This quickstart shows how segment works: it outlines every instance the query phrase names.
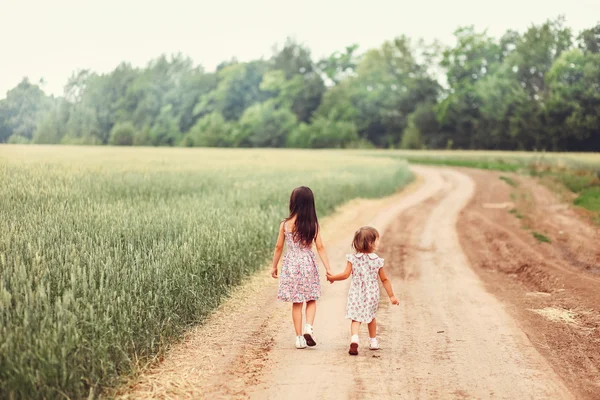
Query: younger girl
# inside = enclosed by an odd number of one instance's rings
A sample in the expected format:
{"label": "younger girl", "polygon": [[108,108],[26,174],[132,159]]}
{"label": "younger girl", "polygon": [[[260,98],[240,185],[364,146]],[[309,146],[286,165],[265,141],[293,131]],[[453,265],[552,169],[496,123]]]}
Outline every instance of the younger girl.
{"label": "younger girl", "polygon": [[[307,187],[302,186],[294,189],[291,195],[289,206],[290,215],[281,224],[274,254],[271,273],[273,278],[278,278],[277,268],[283,249],[284,241],[287,245],[287,250],[283,259],[277,299],[292,303],[292,317],[296,334],[296,348],[301,349],[311,346],[315,346],[313,327],[316,311],[316,300],[320,297],[321,291],[318,269],[315,255],[311,248],[314,243],[328,275],[331,273],[328,257],[322,241],[315,206],[313,192]],[[303,303],[306,303],[306,324],[302,333],[302,313]]]}
{"label": "younger girl", "polygon": [[359,338],[358,334],[361,323],[368,323],[371,350],[378,350],[379,346],[376,336],[376,312],[378,308],[380,295],[378,279],[379,276],[392,304],[399,305],[398,301],[394,295],[391,285],[383,269],[384,260],[374,253],[377,249],[379,242],[379,234],[377,230],[371,227],[361,227],[355,234],[352,246],[356,253],[346,255],[347,263],[345,271],[339,274],[326,276],[329,282],[344,280],[352,274],[352,280],[348,295],[346,318],[351,320],[351,341],[349,355],[358,355]]}

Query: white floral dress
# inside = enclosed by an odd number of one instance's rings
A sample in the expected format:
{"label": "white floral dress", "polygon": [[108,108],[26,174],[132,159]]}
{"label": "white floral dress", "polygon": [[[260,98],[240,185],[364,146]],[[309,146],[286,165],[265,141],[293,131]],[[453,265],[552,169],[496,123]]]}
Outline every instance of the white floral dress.
{"label": "white floral dress", "polygon": [[312,249],[312,246],[306,246],[296,241],[293,234],[284,223],[284,232],[287,249],[283,259],[282,267],[280,275],[278,293],[278,299],[283,301],[297,303],[302,303],[314,300],[318,300],[321,294],[321,289],[318,268],[316,260],[316,256]]}
{"label": "white floral dress", "polygon": [[363,323],[369,323],[375,318],[379,303],[380,293],[378,278],[379,269],[384,266],[384,260],[374,253],[367,254],[363,253],[349,254],[345,257],[352,265],[352,279],[348,295],[346,314],[346,318]]}

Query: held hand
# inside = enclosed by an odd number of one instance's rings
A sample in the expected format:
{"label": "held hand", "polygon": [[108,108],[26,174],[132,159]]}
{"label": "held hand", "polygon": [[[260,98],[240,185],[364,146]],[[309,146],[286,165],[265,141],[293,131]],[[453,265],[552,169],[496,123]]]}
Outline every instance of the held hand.
{"label": "held hand", "polygon": [[271,276],[276,279],[278,278],[278,271],[276,267],[271,270]]}
{"label": "held hand", "polygon": [[327,280],[332,284],[335,281],[331,278],[333,278],[333,274],[332,276],[331,272],[327,272],[326,275]]}
{"label": "held hand", "polygon": [[399,303],[398,299],[394,296],[390,297],[390,300],[393,305],[399,305]]}

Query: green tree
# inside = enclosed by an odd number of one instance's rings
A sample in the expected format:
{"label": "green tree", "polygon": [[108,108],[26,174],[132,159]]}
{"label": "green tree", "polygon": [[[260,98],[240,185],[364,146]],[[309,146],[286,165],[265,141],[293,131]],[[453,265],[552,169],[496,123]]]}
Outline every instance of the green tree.
{"label": "green tree", "polygon": [[[477,143],[479,148],[503,149],[508,150],[517,148],[522,150],[536,145],[530,140],[532,131],[527,131],[520,129],[518,124],[516,125],[519,110],[523,111],[528,109],[533,104],[524,88],[521,86],[511,70],[503,67],[495,74],[488,76],[475,84],[474,89],[481,102],[479,109],[479,118],[477,126],[478,133],[481,137],[481,142]],[[527,129],[537,129],[535,123],[537,116],[532,119],[530,114]]]}
{"label": "green tree", "polygon": [[[161,115],[162,110],[168,106],[172,107],[170,113],[176,118],[179,126],[182,117],[184,104],[188,113],[195,107],[196,98],[189,99],[189,94],[184,96],[188,89],[198,87],[194,84],[187,86],[197,76],[202,74],[202,69],[198,67],[194,69],[192,60],[179,54],[170,57],[162,56],[148,63],[146,68],[132,73],[133,79],[129,80],[124,93],[118,103],[119,111],[116,116],[116,122],[131,121],[137,128],[152,127]],[[184,121],[184,128],[188,128],[192,124],[189,118]],[[190,114],[185,114],[187,118]]]}
{"label": "green tree", "polygon": [[600,23],[592,28],[582,31],[578,38],[578,45],[580,49],[586,53],[600,53]]}
{"label": "green tree", "polygon": [[89,145],[98,144],[105,144],[101,139],[104,136],[102,132],[94,109],[83,104],[80,103],[73,106],[70,113],[69,118],[66,124],[66,132],[62,139],[62,143],[67,144],[85,144]]}
{"label": "green tree", "polygon": [[282,147],[286,144],[287,136],[297,124],[296,116],[289,109],[283,108],[276,108],[272,102],[256,103],[247,109],[242,116],[240,120],[240,135],[235,139],[240,146],[249,145],[253,147]]}
{"label": "green tree", "polygon": [[401,141],[400,146],[403,149],[423,149],[423,143],[420,131],[415,125],[413,119],[409,118],[408,126],[404,131]]}
{"label": "green tree", "polygon": [[478,32],[472,27],[462,27],[455,32],[457,43],[454,47],[444,50],[441,66],[446,69],[446,76],[450,90],[446,98],[441,101],[437,108],[437,118],[440,124],[441,136],[446,140],[451,139],[456,147],[470,149],[483,147],[487,140],[487,133],[478,129],[479,122],[481,117],[480,111],[483,103],[480,93],[476,90],[477,83],[498,69],[504,53],[501,47],[485,32]]}
{"label": "green tree", "polygon": [[355,87],[353,103],[357,111],[356,123],[359,130],[367,139],[379,146],[389,146],[398,145],[402,134],[408,123],[408,117],[421,102],[436,102],[440,87],[430,74],[429,66],[418,61],[420,54],[426,51],[426,46],[421,43],[415,46],[407,36],[403,36],[390,41],[386,42],[378,49],[368,51],[362,58],[357,69],[357,77],[353,81]]}
{"label": "green tree", "polygon": [[292,101],[291,108],[299,121],[307,122],[320,105],[321,99],[325,91],[325,85],[317,67],[313,60],[309,49],[293,40],[288,38],[280,51],[276,51],[271,61],[273,70],[281,70],[285,75],[286,80],[295,82],[296,87]]}
{"label": "green tree", "polygon": [[292,108],[299,95],[303,89],[303,82],[302,77],[298,75],[294,76],[290,79],[287,79],[283,70],[273,70],[268,72],[264,75],[263,80],[260,85],[261,90],[269,94],[270,100],[276,107],[280,107],[290,109]]}
{"label": "green tree", "polygon": [[0,102],[0,143],[6,142],[11,135],[12,128],[9,123],[10,113],[11,115],[6,99],[2,99]]}
{"label": "green tree", "polygon": [[180,107],[178,111],[179,127],[181,132],[188,132],[196,122],[203,115],[201,107],[196,107],[203,102],[217,86],[217,74],[213,73],[204,73],[201,68],[196,68],[183,78],[180,89]]}
{"label": "green tree", "polygon": [[140,128],[136,128],[136,130],[133,139],[133,145],[136,146],[152,146],[153,144],[152,138],[150,135],[150,129],[147,127],[144,127]]}
{"label": "green tree", "polygon": [[134,125],[130,122],[124,122],[115,124],[112,129],[110,135],[109,143],[112,145],[121,146],[131,146],[133,143],[135,135],[135,129]]}
{"label": "green tree", "polygon": [[[414,112],[410,114],[408,119],[409,121],[407,129],[413,130],[412,135],[415,135],[414,131],[418,133],[418,145],[416,148],[428,147],[426,148],[435,148],[444,147],[447,142],[447,138],[442,137],[440,134],[440,128],[436,119],[435,108],[435,103],[420,103],[416,108]],[[408,130],[405,130],[402,138],[401,147],[403,147],[402,142],[406,145],[409,143],[413,143],[413,139],[405,138]]]}
{"label": "green tree", "polygon": [[574,49],[562,54],[555,62],[545,78],[550,93],[546,107],[546,115],[552,135],[552,149],[557,150],[568,148],[574,150],[595,150],[600,149],[600,54],[591,52],[585,53],[579,49]]}
{"label": "green tree", "polygon": [[61,143],[62,138],[65,134],[64,130],[66,125],[66,121],[68,121],[68,112],[67,108],[68,106],[65,101],[61,101],[53,107],[50,111],[46,112],[37,125],[32,142],[38,144],[57,144]]}
{"label": "green tree", "polygon": [[205,147],[231,147],[233,144],[233,136],[235,132],[235,128],[232,123],[227,122],[220,113],[214,112],[199,119],[189,132],[185,136],[182,141],[182,145],[192,147],[192,146]]}
{"label": "green tree", "polygon": [[569,28],[564,27],[564,18],[561,17],[554,20],[550,20],[539,26],[532,26],[526,31],[518,42],[514,51],[511,55],[509,62],[512,64],[518,80],[527,91],[532,99],[539,100],[544,98],[546,94],[545,89],[545,75],[550,69],[555,59],[572,46],[572,34]]}
{"label": "green tree", "polygon": [[151,143],[155,146],[167,145],[168,146],[173,146],[179,143],[180,139],[180,134],[177,120],[173,113],[173,108],[170,104],[166,104],[161,110],[149,132]]}
{"label": "green tree", "polygon": [[315,117],[326,118],[339,121],[350,121],[358,125],[360,116],[357,101],[361,87],[355,76],[344,80],[337,85],[331,88],[326,92],[318,109],[315,113]]}
{"label": "green tree", "polygon": [[329,81],[335,85],[339,84],[344,79],[354,75],[358,64],[358,59],[357,52],[359,45],[354,44],[346,47],[344,52],[336,51],[327,58],[320,60],[317,65],[320,71],[325,74]]}
{"label": "green tree", "polygon": [[[32,140],[38,122],[53,105],[53,99],[46,96],[39,86],[31,83],[26,77],[14,88],[8,91],[5,99],[0,101],[0,142],[8,140],[9,136],[24,138],[28,141]],[[19,138],[19,143],[24,141]]]}
{"label": "green tree", "polygon": [[[86,70],[78,72],[72,75],[65,88],[65,97],[72,106],[69,113],[71,121],[67,121],[67,135],[71,138],[94,137],[94,142],[108,143],[111,130],[119,118],[119,113],[122,112],[121,102],[131,82],[135,79],[136,73],[128,64],[122,64],[108,75],[99,75]],[[90,123],[90,130],[86,133],[85,124]]]}
{"label": "green tree", "polygon": [[206,96],[202,100],[195,108],[195,114],[205,115],[217,111],[227,120],[238,120],[247,108],[256,103],[264,101],[268,98],[268,94],[260,90],[260,85],[268,66],[264,61],[254,61],[249,63],[238,63],[225,67],[218,72],[218,82],[217,87]]}
{"label": "green tree", "polygon": [[8,139],[7,143],[12,144],[28,144],[30,143],[30,139],[24,136],[17,134],[12,134]]}
{"label": "green tree", "polygon": [[401,37],[385,43],[379,48],[370,50],[361,57],[355,70],[327,91],[315,116],[341,121],[353,122],[359,132],[359,136],[381,147],[398,145],[402,134],[408,123],[408,117],[420,103],[435,103],[441,88],[431,74],[430,58],[427,54],[431,47],[422,43],[414,44],[406,37]]}
{"label": "green tree", "polygon": [[358,133],[355,125],[351,122],[337,121],[321,117],[316,117],[310,124],[300,123],[290,134],[287,141],[287,147],[306,148],[345,148],[358,141]]}

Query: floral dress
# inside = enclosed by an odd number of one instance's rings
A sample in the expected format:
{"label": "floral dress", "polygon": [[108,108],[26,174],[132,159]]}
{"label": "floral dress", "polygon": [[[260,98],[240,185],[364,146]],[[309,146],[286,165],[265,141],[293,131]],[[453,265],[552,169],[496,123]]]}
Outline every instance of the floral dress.
{"label": "floral dress", "polygon": [[379,269],[383,266],[384,260],[375,254],[356,253],[358,254],[349,254],[345,257],[352,265],[352,279],[348,295],[346,314],[346,318],[363,323],[369,323],[375,318],[379,303],[380,295],[378,276]]}
{"label": "floral dress", "polygon": [[282,267],[280,275],[278,293],[278,299],[286,302],[301,303],[319,299],[321,292],[320,282],[316,257],[311,246],[306,246],[294,240],[293,233],[289,231],[284,222],[284,232],[287,249],[283,259]]}

